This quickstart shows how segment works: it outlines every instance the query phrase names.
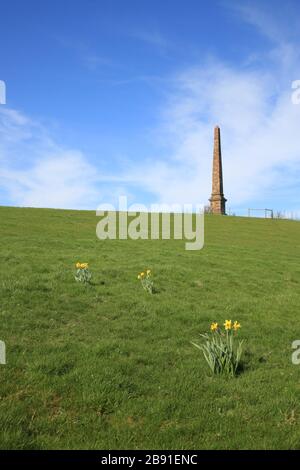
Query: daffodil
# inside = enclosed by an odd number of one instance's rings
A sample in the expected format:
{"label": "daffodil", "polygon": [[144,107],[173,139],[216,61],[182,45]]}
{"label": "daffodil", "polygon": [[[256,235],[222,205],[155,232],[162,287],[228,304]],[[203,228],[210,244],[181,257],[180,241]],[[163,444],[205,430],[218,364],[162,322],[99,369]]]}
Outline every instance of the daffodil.
{"label": "daffodil", "polygon": [[234,320],[233,327],[234,331],[237,331],[240,327],[241,329],[241,324],[239,322],[235,321]]}
{"label": "daffodil", "polygon": [[141,284],[144,290],[145,290],[151,294],[153,294],[154,290],[153,286],[153,282],[151,278],[151,270],[149,269],[145,269],[145,271],[139,273],[137,277],[141,282]]}
{"label": "daffodil", "polygon": [[232,321],[230,320],[225,320],[225,323],[224,324],[225,330],[231,330],[232,326]]}
{"label": "daffodil", "polygon": [[211,331],[216,331],[218,328],[218,323],[217,322],[213,322],[210,327]]}
{"label": "daffodil", "polygon": [[77,270],[75,276],[75,280],[86,284],[90,282],[92,275],[88,268],[88,263],[83,263],[77,262],[75,265]]}

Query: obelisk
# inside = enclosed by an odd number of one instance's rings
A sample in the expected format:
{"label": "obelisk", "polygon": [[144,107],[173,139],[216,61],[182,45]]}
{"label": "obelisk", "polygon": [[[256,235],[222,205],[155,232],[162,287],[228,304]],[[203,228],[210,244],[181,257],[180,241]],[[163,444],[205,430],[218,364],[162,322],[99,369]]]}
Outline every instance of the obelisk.
{"label": "obelisk", "polygon": [[223,182],[222,165],[221,144],[220,133],[220,129],[217,125],[214,130],[214,142],[213,161],[212,184],[212,192],[210,200],[209,198],[211,212],[214,214],[218,214],[225,215],[225,206],[226,200],[223,193]]}

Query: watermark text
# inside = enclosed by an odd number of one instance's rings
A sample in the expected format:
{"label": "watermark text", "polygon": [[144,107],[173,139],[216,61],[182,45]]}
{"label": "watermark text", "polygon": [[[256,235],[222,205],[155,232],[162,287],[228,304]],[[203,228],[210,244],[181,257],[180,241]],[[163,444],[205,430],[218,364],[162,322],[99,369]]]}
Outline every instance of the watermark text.
{"label": "watermark text", "polygon": [[0,364],[6,364],[6,346],[4,341],[0,340]]}
{"label": "watermark text", "polygon": [[294,80],[292,83],[292,89],[294,90],[291,96],[292,103],[296,105],[299,105],[300,103],[300,80]]}
{"label": "watermark text", "polygon": [[119,240],[129,239],[136,240],[140,239],[145,240],[156,240],[160,239],[165,240],[186,240],[185,247],[186,250],[199,250],[203,248],[204,244],[204,205],[181,204],[151,204],[150,211],[144,204],[134,204],[128,207],[126,196],[119,196],[119,207],[117,208],[111,204],[101,204],[96,211],[96,215],[102,218],[97,225],[96,231],[97,237],[101,240],[112,239],[110,240],[121,239]]}
{"label": "watermark text", "polygon": [[5,105],[6,103],[6,85],[4,81],[0,80],[0,104],[1,104]]}

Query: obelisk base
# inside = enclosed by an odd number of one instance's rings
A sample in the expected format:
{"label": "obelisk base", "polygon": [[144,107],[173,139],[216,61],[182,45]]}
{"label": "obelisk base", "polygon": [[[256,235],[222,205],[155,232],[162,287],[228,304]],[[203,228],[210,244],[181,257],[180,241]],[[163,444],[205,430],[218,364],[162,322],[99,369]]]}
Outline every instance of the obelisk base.
{"label": "obelisk base", "polygon": [[211,198],[209,199],[210,203],[210,207],[211,213],[221,215],[226,215],[225,206],[227,200],[226,199],[223,195],[217,194],[212,194]]}

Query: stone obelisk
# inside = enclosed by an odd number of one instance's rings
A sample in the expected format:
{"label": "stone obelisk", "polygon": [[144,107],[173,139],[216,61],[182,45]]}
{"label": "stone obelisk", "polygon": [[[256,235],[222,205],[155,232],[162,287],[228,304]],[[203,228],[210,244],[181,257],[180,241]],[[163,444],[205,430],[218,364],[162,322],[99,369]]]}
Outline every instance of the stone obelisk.
{"label": "stone obelisk", "polygon": [[212,192],[210,200],[209,198],[211,212],[214,214],[218,214],[225,215],[225,206],[226,200],[223,193],[223,182],[222,165],[221,144],[220,133],[220,129],[217,125],[214,130],[214,144],[213,161],[212,184]]}

